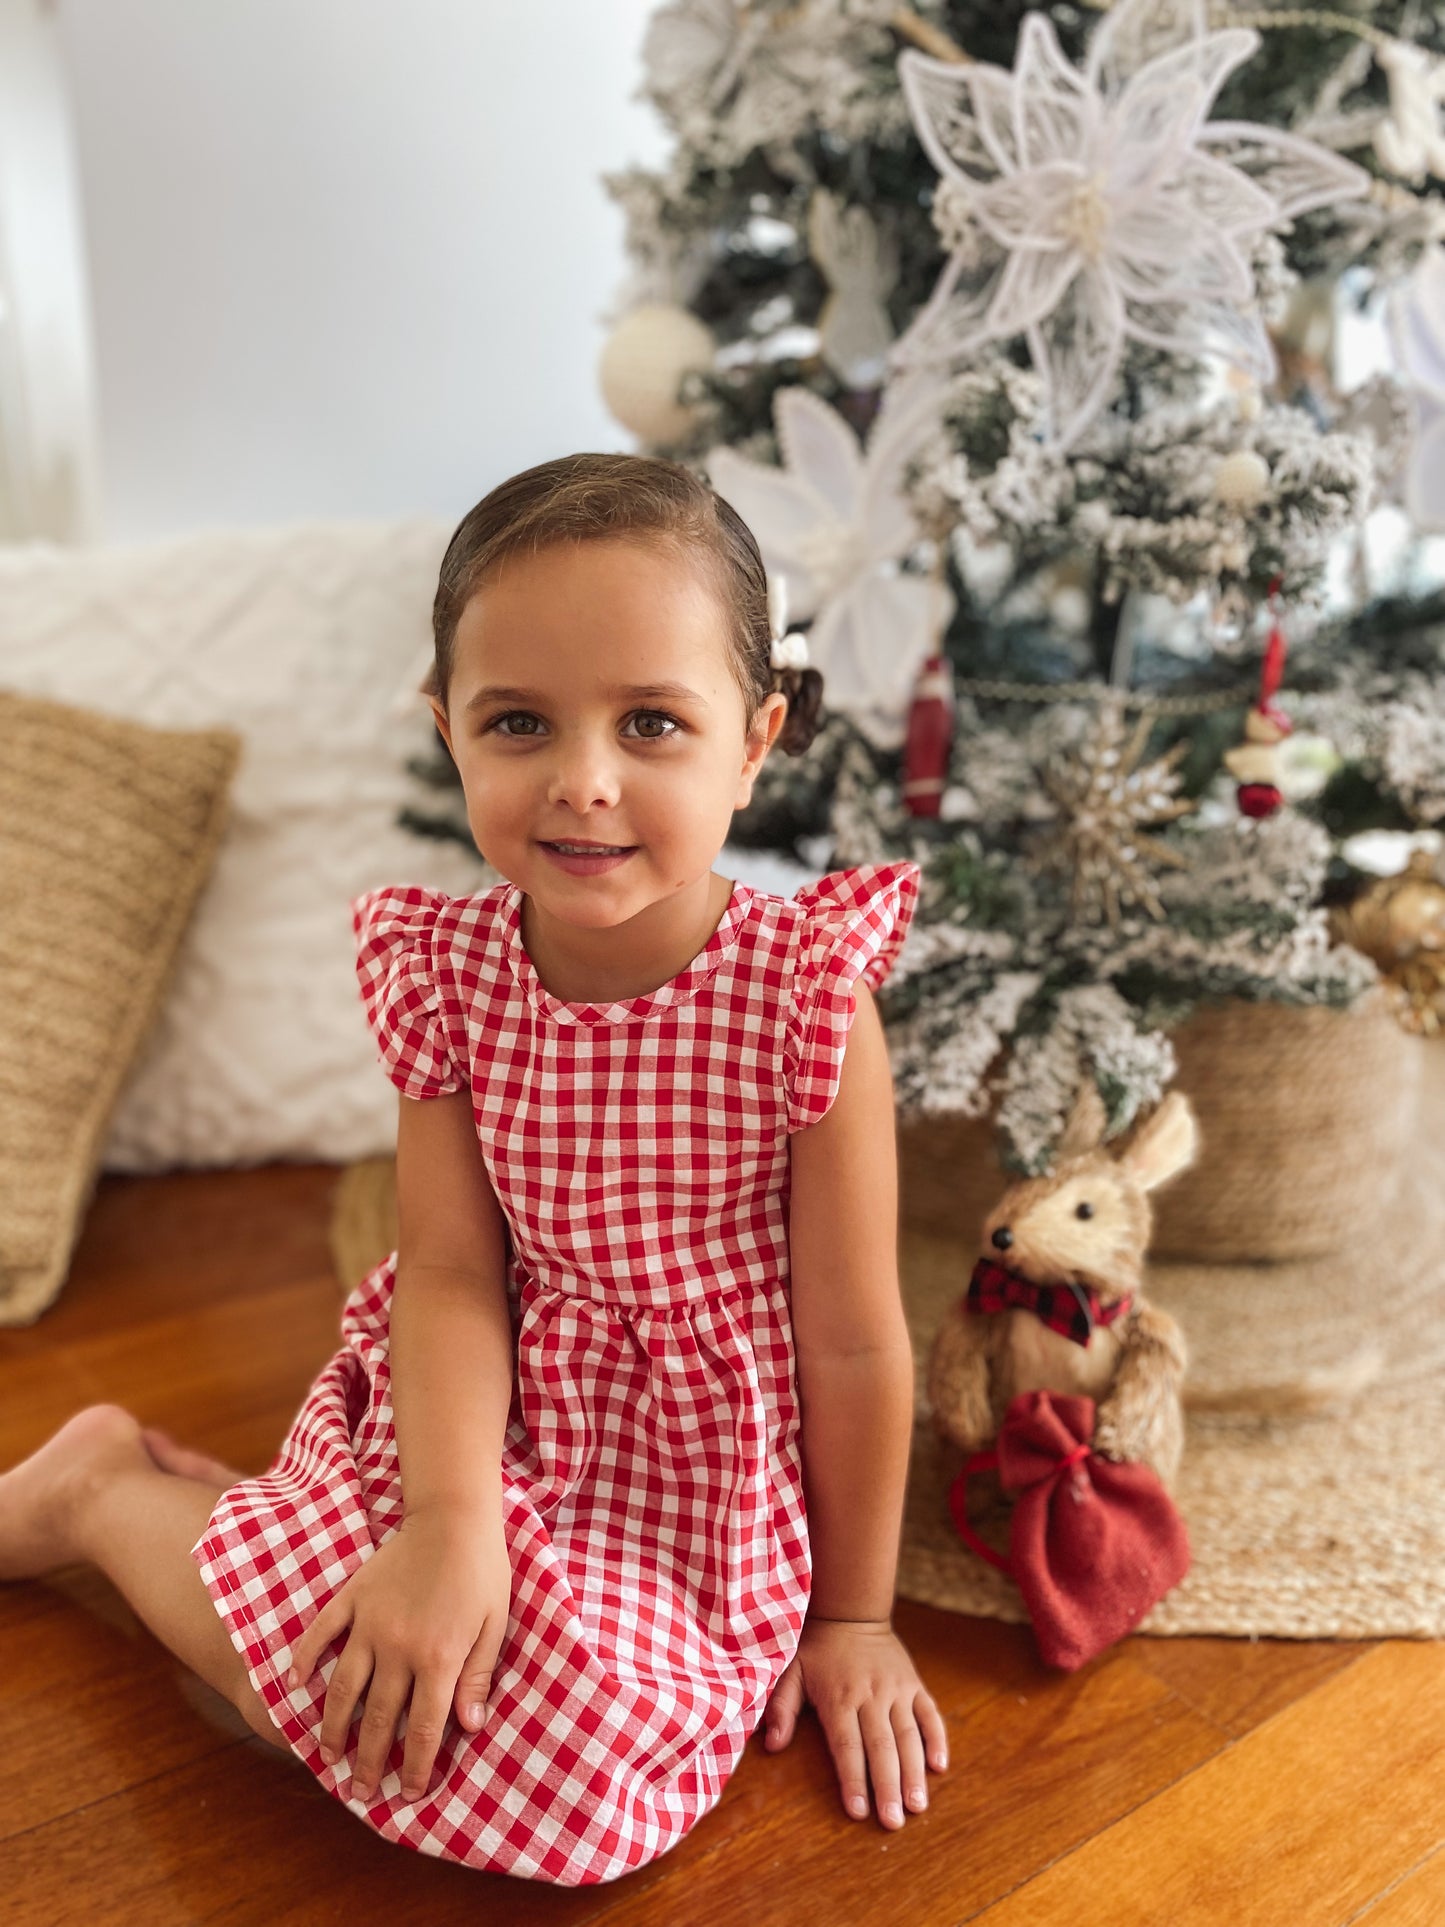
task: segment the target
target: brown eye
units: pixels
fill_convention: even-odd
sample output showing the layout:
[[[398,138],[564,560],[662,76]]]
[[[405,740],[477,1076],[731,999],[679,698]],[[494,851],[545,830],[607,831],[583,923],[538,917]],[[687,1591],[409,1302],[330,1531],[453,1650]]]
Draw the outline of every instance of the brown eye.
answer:
[[[679,720],[668,713],[656,710],[640,710],[634,713],[635,717],[669,725],[665,730],[643,732],[639,740],[660,741],[668,740],[682,732],[682,725]]]
[[[1076,1208],[1076,1217],[1081,1220],[1091,1219],[1094,1215],[1094,1206],[1088,1202],[1080,1202]]]

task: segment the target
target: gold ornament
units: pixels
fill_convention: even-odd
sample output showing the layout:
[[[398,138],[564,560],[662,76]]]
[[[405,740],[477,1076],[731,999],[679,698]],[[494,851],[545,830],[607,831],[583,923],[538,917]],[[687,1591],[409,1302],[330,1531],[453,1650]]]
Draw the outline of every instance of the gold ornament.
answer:
[[[1186,858],[1168,845],[1143,833],[1143,825],[1163,825],[1195,810],[1193,801],[1179,797],[1176,765],[1187,754],[1188,742],[1178,742],[1163,758],[1142,767],[1138,766],[1154,719],[1146,710],[1127,740],[1123,704],[1115,698],[1102,706],[1095,738],[1075,749],[1060,754],[1038,774],[1058,808],[1058,823],[1040,858],[1043,867],[1072,874],[1070,916],[1075,921],[1099,921],[1100,910],[1115,930],[1119,928],[1121,903],[1136,903],[1157,921],[1166,914],[1148,866],[1186,867]]]
[[[1416,849],[1402,873],[1376,881],[1352,902],[1330,912],[1331,935],[1370,957],[1381,971],[1400,1023],[1412,1033],[1432,1037],[1445,1031],[1445,883],[1438,877],[1431,852]]]

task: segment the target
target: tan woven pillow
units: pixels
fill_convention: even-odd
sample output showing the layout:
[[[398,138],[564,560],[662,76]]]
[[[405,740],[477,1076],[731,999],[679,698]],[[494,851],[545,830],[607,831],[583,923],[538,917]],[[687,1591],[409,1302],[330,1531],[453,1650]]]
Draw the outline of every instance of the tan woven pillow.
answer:
[[[158,1013],[179,943],[215,857],[242,739],[231,730],[165,731],[46,700],[0,691],[0,1326],[32,1324],[59,1293],[95,1182],[106,1126],[130,1066]]]

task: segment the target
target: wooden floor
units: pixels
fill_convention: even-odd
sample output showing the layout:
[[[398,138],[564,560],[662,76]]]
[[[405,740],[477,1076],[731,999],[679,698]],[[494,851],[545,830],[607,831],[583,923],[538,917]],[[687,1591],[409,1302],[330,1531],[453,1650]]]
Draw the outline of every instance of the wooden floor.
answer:
[[[994,1927],[1343,1927],[1441,1927],[1445,1906],[1445,1645],[1133,1638],[1071,1678],[1041,1669],[1025,1629],[900,1604],[895,1621],[949,1722],[952,1769],[930,1779],[931,1807],[896,1833],[843,1815],[826,1746],[810,1711],[790,1748],[773,1758],[753,1739],[719,1806],[670,1854],[614,1884],[567,1890],[466,1871],[382,1842],[166,1653],[94,1570],[77,1569],[36,1584],[0,1585],[0,1917],[15,1926],[155,1927],[474,1922],[743,1927],[922,1927],[977,1920]],[[340,1299],[325,1240],[334,1169],[282,1165],[252,1172],[102,1181],[65,1294],[34,1328],[0,1332],[0,1469],[29,1452],[81,1404],[111,1399],[249,1471],[264,1470],[317,1369],[336,1347]]]

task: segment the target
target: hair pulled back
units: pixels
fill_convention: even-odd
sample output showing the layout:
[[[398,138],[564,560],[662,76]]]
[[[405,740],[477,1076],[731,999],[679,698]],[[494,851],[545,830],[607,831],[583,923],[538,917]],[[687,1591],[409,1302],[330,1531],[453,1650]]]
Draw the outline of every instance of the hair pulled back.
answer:
[[[730,504],[686,466],[663,459],[620,452],[582,452],[540,463],[503,481],[472,508],[457,527],[443,558],[433,608],[435,694],[445,701],[451,674],[455,634],[463,609],[489,573],[516,553],[534,554],[550,544],[623,537],[670,548],[684,561],[705,566],[726,614],[728,663],[743,695],[747,730],[770,692],[782,690],[789,706],[776,744],[793,756],[808,748],[818,728],[824,678],[815,667],[773,669],[766,571],[754,535]]]

